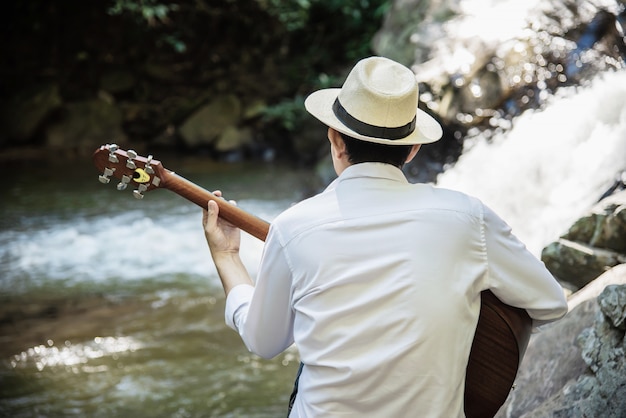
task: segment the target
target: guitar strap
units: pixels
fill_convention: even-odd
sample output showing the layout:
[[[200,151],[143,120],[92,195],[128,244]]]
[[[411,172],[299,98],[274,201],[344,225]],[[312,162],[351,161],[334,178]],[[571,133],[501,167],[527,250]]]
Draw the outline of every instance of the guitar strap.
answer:
[[[289,399],[288,412],[287,417],[289,416],[293,407],[293,405],[295,401],[298,390],[299,379],[303,369],[303,364],[301,361],[297,372],[294,384],[294,387]]]

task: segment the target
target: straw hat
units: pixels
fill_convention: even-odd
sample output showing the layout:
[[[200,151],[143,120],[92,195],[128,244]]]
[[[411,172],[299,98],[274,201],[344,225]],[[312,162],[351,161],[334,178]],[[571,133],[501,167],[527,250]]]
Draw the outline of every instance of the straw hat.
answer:
[[[414,72],[402,65],[384,57],[371,57],[359,61],[350,72],[341,89],[337,88],[323,89],[310,94],[305,101],[306,110],[326,125],[354,138],[371,142],[394,145],[406,145],[432,143],[440,139],[442,135],[442,128],[434,118],[418,108],[418,85]]]

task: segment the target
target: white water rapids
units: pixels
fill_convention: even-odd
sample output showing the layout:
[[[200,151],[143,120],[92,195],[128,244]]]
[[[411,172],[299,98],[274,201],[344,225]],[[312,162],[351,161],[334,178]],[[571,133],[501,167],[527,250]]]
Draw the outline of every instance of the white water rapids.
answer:
[[[543,247],[557,238],[579,217],[589,209],[615,181],[620,172],[626,169],[626,71],[602,74],[586,87],[560,89],[555,97],[551,97],[543,111],[528,111],[514,121],[512,130],[489,141],[482,136],[466,142],[466,147],[457,164],[440,175],[437,182],[439,186],[460,190],[477,197],[491,207],[509,223],[518,237],[525,242],[532,252],[539,255]]]

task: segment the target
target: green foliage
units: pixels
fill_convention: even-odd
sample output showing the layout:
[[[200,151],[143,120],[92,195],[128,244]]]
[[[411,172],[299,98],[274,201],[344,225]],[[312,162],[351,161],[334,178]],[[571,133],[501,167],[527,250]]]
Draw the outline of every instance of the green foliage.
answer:
[[[137,22],[140,26],[146,24],[153,29],[160,26],[172,24],[171,13],[180,10],[180,6],[175,3],[166,3],[159,0],[114,0],[114,4],[106,12],[111,16],[128,15]],[[187,45],[177,33],[163,33],[158,36],[157,45],[167,45],[173,49],[176,53],[184,53],[187,49]]]
[[[186,44],[182,41],[180,37],[175,34],[167,34],[162,36],[159,42],[169,45],[175,52],[182,53],[186,52],[187,48]]]
[[[282,128],[289,132],[293,132],[301,127],[303,118],[308,117],[304,107],[304,96],[299,94],[292,98],[287,98],[274,105],[267,107],[263,112],[263,117],[266,122],[272,122],[277,124]],[[341,83],[339,77],[329,75],[321,73],[314,88],[319,89],[333,87]]]
[[[294,38],[305,40],[313,40],[344,51],[345,58],[352,59],[362,56],[369,51],[371,38],[380,25],[385,14],[391,6],[391,0],[257,0],[263,9],[280,21],[288,32],[292,33]],[[334,38],[342,38],[343,42],[336,44]],[[313,37],[307,35],[312,33]],[[324,32],[320,33],[323,28]]]
[[[277,104],[266,108],[263,113],[264,120],[267,122],[274,122],[287,131],[295,131],[300,124],[301,119],[304,115],[302,111],[304,107],[304,96],[298,95],[293,98],[284,100]]]
[[[309,16],[309,10],[311,6],[311,1],[307,0],[257,0],[261,6],[263,8],[268,11],[269,14],[277,18],[284,26],[289,31],[294,31],[305,27]]]
[[[171,0],[30,0],[6,2],[2,44],[5,61],[5,82],[0,88],[0,93],[8,97],[33,82],[58,85],[60,95],[66,103],[90,98],[102,91],[103,83],[111,73],[122,72],[131,80],[124,89],[109,93],[131,104],[123,126],[130,137],[151,139],[170,125],[179,123],[195,106],[216,94],[235,94],[245,102],[259,100],[273,105],[265,112],[266,125],[258,125],[257,129],[278,128],[281,135],[298,128],[305,114],[302,101],[310,91],[325,87],[338,87],[345,76],[345,71],[359,59],[371,54],[370,40],[380,27],[391,0],[201,0],[193,1]]]
[[[159,23],[167,23],[169,19],[168,16],[170,12],[178,10],[179,6],[176,4],[172,4],[160,3],[159,0],[115,0],[113,5],[108,10],[108,14],[113,16],[128,13],[139,19],[144,21],[150,25],[155,25]]]
[[[309,91],[338,85],[343,77],[328,75],[328,72],[340,72],[346,67],[351,66],[354,62],[371,54],[371,39],[381,26],[383,19],[392,2],[387,0],[257,0],[261,7],[282,24],[287,34],[287,42],[290,60],[285,64],[285,75],[292,84],[301,86],[303,90]],[[299,96],[292,99],[286,99],[266,110],[266,117],[280,122],[281,126],[289,131],[296,129],[299,124],[298,120],[304,116],[303,99]]]

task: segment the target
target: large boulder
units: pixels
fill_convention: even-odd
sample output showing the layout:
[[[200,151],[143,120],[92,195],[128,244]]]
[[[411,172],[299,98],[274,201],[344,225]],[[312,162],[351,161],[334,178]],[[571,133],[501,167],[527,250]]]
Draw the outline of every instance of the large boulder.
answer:
[[[591,246],[615,251],[626,255],[626,189],[607,197],[591,209],[589,213],[574,223],[567,233],[562,237],[568,240],[587,243]]]
[[[126,136],[122,128],[122,113],[116,105],[107,100],[98,99],[69,103],[63,107],[61,117],[46,128],[46,143],[47,147],[69,150],[74,150],[82,154],[90,153],[103,143],[126,143]]]
[[[626,189],[607,197],[602,200],[585,215],[576,222],[572,226],[561,238],[547,246],[542,253],[542,260],[553,274],[564,286],[574,290],[581,288],[611,267],[619,264],[626,263]]]
[[[210,102],[199,109],[184,121],[179,130],[180,134],[186,145],[192,148],[203,145],[211,145],[229,128],[236,126],[240,119],[242,110],[240,101],[235,95],[228,95],[215,98]],[[233,145],[228,145],[229,148]]]
[[[43,122],[55,111],[60,108],[63,102],[57,84],[42,85],[29,86],[11,98],[3,102],[0,106],[0,115],[1,135],[7,138],[0,138],[0,143],[7,141],[8,142],[21,144],[30,141],[35,133],[40,127]]]

